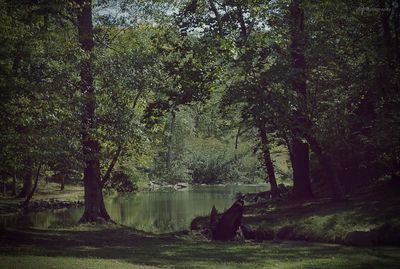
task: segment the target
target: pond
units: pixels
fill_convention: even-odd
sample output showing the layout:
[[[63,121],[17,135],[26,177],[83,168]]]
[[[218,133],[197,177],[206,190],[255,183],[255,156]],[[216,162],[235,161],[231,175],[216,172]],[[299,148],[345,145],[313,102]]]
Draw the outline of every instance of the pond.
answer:
[[[118,223],[140,230],[153,233],[163,233],[189,229],[190,223],[193,218],[209,214],[214,204],[219,212],[220,212],[230,207],[235,199],[235,193],[240,192],[244,193],[251,192],[267,191],[267,185],[225,185],[223,186],[195,186],[182,190],[177,191],[168,189],[149,192],[141,192],[134,194],[129,194],[113,196],[109,196],[105,198],[106,207],[112,219]],[[77,223],[83,212],[83,208],[70,208],[58,210],[40,212],[22,216],[15,216],[2,219],[2,226],[46,228],[71,226]]]
[[[105,197],[105,202],[107,210],[113,220],[120,224],[147,232],[156,233],[164,233],[188,229],[192,219],[198,216],[204,216],[209,214],[214,204],[219,212],[223,211],[230,207],[235,199],[235,193],[258,192],[267,190],[267,185],[225,185],[223,186],[194,186],[181,190],[166,189],[148,192],[143,192]],[[45,228],[63,227],[75,225],[83,214],[83,208],[70,208],[66,209],[44,211],[30,214],[24,216],[20,215],[4,218],[2,218],[1,226],[5,226]]]

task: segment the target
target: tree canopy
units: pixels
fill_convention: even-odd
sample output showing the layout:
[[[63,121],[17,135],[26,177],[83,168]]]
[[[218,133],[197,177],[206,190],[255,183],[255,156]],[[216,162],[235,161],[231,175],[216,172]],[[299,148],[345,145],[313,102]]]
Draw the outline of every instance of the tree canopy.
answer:
[[[21,197],[29,196],[35,171],[41,166],[41,177],[61,175],[69,182],[84,183],[86,209],[82,222],[108,218],[102,200],[102,189],[123,185],[132,190],[152,182],[211,184],[230,182],[269,182],[273,196],[280,197],[279,184],[293,185],[293,197],[305,199],[315,196],[331,196],[337,198],[376,181],[400,177],[400,92],[399,1],[344,1],[340,0],[311,2],[296,0],[265,1],[247,0],[135,1],[131,0],[107,1],[72,0],[68,1],[16,1],[0,0],[0,85],[1,119],[1,179],[4,184],[13,183]]]

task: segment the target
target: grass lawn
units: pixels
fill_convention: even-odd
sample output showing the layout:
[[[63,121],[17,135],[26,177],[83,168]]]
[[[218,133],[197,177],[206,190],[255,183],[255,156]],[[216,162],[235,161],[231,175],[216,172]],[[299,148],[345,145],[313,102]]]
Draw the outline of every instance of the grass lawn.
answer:
[[[253,269],[258,268],[397,268],[400,261],[400,248],[392,247],[386,247],[362,248],[337,245],[299,242],[271,242],[259,243],[247,242],[243,243],[235,242],[223,243],[217,242],[195,241],[188,237],[158,236],[142,234],[126,228],[112,227],[80,226],[63,230],[42,230],[2,231],[0,237],[0,268],[126,268],[216,268],[220,269],[245,268]]]
[[[79,185],[66,185],[63,191],[60,190],[60,185],[56,183],[51,182],[47,183],[42,181],[40,181],[36,191],[33,197],[32,196],[31,202],[38,201],[46,201],[57,200],[61,201],[70,202],[83,201],[84,197],[84,193],[83,186]],[[19,205],[25,201],[25,198],[19,198],[1,195],[0,196],[0,215],[12,215],[16,213],[20,209]]]
[[[400,212],[400,183],[391,181],[377,186],[366,188],[350,195],[339,201],[333,201],[328,198],[316,198],[304,201],[290,200],[284,200],[268,201],[245,206],[244,215],[242,223],[253,230],[262,231],[267,231],[276,238],[282,240],[302,240],[315,242],[336,243],[346,243],[346,238],[350,232],[370,232],[385,225],[390,228],[383,229],[378,236],[383,243],[381,244],[399,244],[391,242],[396,237],[396,242],[399,242],[400,226],[400,218],[398,212]],[[193,227],[199,229],[208,225],[209,221],[209,216],[195,218]]]

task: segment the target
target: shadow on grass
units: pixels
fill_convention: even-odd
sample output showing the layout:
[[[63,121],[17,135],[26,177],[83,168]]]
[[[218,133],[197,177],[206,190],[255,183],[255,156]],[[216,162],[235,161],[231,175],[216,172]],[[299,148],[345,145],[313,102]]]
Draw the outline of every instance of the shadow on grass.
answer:
[[[273,203],[272,204],[267,202],[255,205],[245,207],[245,216],[244,220],[246,224],[257,225],[263,221],[272,226],[279,225],[282,221],[289,220],[294,223],[298,223],[304,220],[315,216],[320,217],[343,216],[347,219],[356,224],[360,224],[381,225],[385,223],[391,223],[395,224],[400,223],[398,213],[400,210],[400,193],[399,188],[391,186],[384,186],[384,188],[378,189],[374,192],[368,192],[359,194],[355,194],[340,201],[331,201],[328,199],[316,199],[304,202],[298,201],[284,201]]]
[[[267,243],[258,244],[252,243],[246,243],[242,244],[234,242],[223,243],[219,242],[203,242],[179,239],[172,236],[155,236],[140,234],[128,229],[121,228],[119,229],[107,229],[98,231],[40,230],[4,231],[0,237],[0,250],[3,256],[22,256],[26,255],[35,256],[66,257],[82,258],[93,257],[104,259],[116,259],[125,261],[132,264],[142,264],[146,265],[179,268],[214,268],[224,264],[229,268],[260,268],[281,265],[277,268],[336,268],[340,267],[345,268],[396,268],[400,260],[399,248],[355,248],[336,245],[316,244],[299,242]]]

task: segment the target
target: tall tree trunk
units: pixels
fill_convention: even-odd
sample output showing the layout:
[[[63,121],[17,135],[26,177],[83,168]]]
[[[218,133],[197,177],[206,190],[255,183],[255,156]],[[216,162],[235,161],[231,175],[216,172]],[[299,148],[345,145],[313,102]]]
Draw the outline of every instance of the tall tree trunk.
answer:
[[[330,156],[323,152],[321,147],[315,137],[309,134],[306,134],[306,138],[313,152],[315,153],[322,168],[325,172],[326,178],[331,188],[332,196],[335,199],[341,199],[345,193],[343,189],[342,185],[339,180],[336,170],[333,166],[333,162],[330,157]]]
[[[309,148],[308,144],[302,141],[302,134],[307,127],[302,124],[307,121],[302,120],[306,117],[307,107],[307,99],[305,71],[306,66],[304,54],[305,39],[304,26],[304,12],[300,5],[300,0],[292,0],[289,8],[291,20],[290,24],[291,40],[290,49],[292,61],[293,76],[291,81],[293,90],[297,92],[298,96],[296,106],[296,111],[294,112],[293,121],[294,128],[291,141],[292,146],[293,160],[293,170],[294,192],[296,197],[303,198],[308,198],[312,196],[309,166]]]
[[[236,163],[238,160],[238,153],[237,155],[239,141],[239,137],[241,133],[241,126],[239,125],[235,138],[234,154],[234,159]]]
[[[33,183],[32,180],[32,173],[33,175],[32,167],[33,163],[32,160],[28,159],[24,164],[23,177],[23,186],[21,191],[18,196],[19,198],[23,198],[27,196],[28,196],[31,191]]]
[[[291,143],[290,142],[289,136],[287,134],[285,130],[283,133],[283,138],[285,142],[286,146],[288,150],[289,158],[290,162],[292,165],[293,166],[294,161],[294,157]]]
[[[303,198],[308,198],[312,196],[311,186],[309,172],[309,147],[315,153],[321,166],[325,172],[327,178],[331,186],[332,192],[334,198],[340,198],[345,194],[333,166],[333,162],[326,153],[323,152],[321,147],[315,136],[310,133],[312,123],[307,113],[307,95],[305,71],[306,65],[304,54],[305,41],[304,24],[304,13],[299,0],[292,0],[290,7],[291,22],[290,26],[291,34],[291,52],[293,73],[292,84],[293,89],[298,93],[297,108],[294,114],[294,129],[292,142],[294,183],[294,192],[296,196]]]
[[[381,16],[382,34],[382,41],[380,42],[384,47],[383,58],[387,59],[384,68],[380,68],[380,78],[382,82],[378,84],[382,87],[378,90],[389,93],[384,97],[393,99],[393,95],[398,95],[400,91],[400,84],[398,79],[394,80],[392,79],[396,73],[396,67],[400,66],[400,44],[399,40],[400,36],[400,7],[394,8],[395,1],[381,0],[379,7],[384,8],[391,5],[393,9],[391,12],[382,12]],[[396,174],[400,171],[400,166],[398,160],[398,154],[396,154],[396,147],[393,147],[391,154],[389,154],[390,158],[391,167],[389,168],[392,178],[397,178]],[[400,5],[400,1],[397,1],[397,5]]]
[[[172,146],[173,141],[173,137],[175,132],[175,126],[176,116],[175,111],[171,111],[171,115],[170,130],[168,142],[168,146],[166,160],[166,167],[167,171],[170,171],[171,169],[172,151],[173,145]]]
[[[80,8],[78,16],[78,26],[80,46],[86,55],[81,62],[81,69],[80,73],[81,79],[80,86],[84,102],[81,121],[81,140],[85,162],[84,173],[85,210],[79,222],[98,222],[109,221],[110,218],[105,208],[102,191],[102,187],[99,156],[100,150],[100,144],[94,137],[93,132],[95,128],[95,91],[91,66],[91,56],[94,43],[93,38],[92,9],[91,0],[75,0]]]
[[[270,153],[269,147],[269,143],[265,125],[265,121],[259,119],[256,123],[259,131],[259,136],[261,144],[262,153],[264,165],[267,174],[271,189],[271,193],[272,197],[276,197],[279,196],[279,192],[276,180],[274,168]]]
[[[292,141],[293,161],[292,165],[293,169],[293,175],[294,181],[293,190],[294,194],[297,198],[306,199],[312,197],[312,192],[310,179],[309,168],[309,145],[305,142],[295,137]]]

